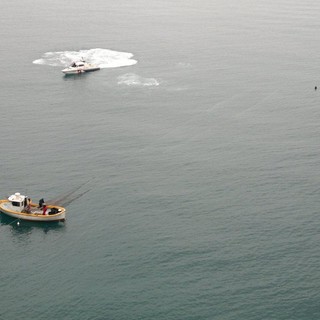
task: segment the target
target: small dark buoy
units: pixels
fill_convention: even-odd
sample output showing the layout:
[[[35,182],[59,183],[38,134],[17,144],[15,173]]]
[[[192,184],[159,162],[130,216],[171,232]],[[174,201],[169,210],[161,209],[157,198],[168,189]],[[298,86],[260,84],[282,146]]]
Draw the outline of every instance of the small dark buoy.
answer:
[[[317,90],[317,86],[315,86],[315,90]]]

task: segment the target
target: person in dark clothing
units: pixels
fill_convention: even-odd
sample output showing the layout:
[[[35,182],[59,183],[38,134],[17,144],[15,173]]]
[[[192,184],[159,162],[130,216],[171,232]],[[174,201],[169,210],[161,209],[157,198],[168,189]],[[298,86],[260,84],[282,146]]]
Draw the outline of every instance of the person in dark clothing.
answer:
[[[44,199],[42,197],[39,201],[39,208],[42,208],[44,203],[45,203]]]

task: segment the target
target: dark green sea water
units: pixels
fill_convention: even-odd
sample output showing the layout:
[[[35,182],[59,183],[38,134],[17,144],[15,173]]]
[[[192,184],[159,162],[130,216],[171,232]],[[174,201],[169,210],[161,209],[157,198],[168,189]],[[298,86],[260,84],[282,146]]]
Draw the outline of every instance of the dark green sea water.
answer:
[[[63,225],[41,225],[15,221],[0,216],[0,319],[151,320],[262,320],[308,320],[320,318],[320,252],[318,246],[320,235],[319,199],[320,161],[320,5],[317,1],[275,0],[134,1],[124,0],[63,1],[33,0],[15,1],[1,0],[0,7],[1,100],[0,155],[1,199],[14,192],[27,193],[34,201],[58,197],[85,183],[77,192],[90,191],[67,206],[67,222]],[[114,50],[100,71],[75,77],[63,77],[61,59],[53,63],[45,54],[66,59],[67,52]],[[138,63],[129,65],[122,52],[131,53]],[[110,66],[109,58],[116,59],[117,67]]]

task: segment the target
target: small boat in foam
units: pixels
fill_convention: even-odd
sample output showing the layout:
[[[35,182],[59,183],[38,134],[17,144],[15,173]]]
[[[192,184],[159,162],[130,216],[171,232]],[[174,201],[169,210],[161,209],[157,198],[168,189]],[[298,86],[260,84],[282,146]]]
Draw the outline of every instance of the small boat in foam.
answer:
[[[62,70],[63,73],[67,75],[70,74],[78,74],[86,72],[90,72],[100,70],[100,69],[101,68],[96,65],[85,62],[87,61],[81,60],[79,61],[73,62],[70,66]]]
[[[17,219],[33,221],[48,222],[54,222],[60,221],[64,222],[65,220],[66,209],[64,207],[53,205],[46,205],[43,199],[40,200],[38,205],[32,202],[30,198],[17,192],[6,199],[0,201],[0,212]]]

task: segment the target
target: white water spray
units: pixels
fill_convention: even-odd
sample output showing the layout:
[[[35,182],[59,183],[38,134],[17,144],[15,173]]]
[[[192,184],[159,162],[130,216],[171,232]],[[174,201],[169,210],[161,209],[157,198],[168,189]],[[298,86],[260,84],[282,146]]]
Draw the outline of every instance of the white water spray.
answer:
[[[33,61],[34,64],[53,66],[57,66],[62,67],[70,65],[74,61],[83,59],[90,63],[97,65],[101,68],[114,68],[134,65],[138,62],[132,58],[133,54],[131,53],[114,51],[112,50],[96,48],[96,49],[83,50],[77,51],[68,51],[50,52],[44,53],[41,58]]]

